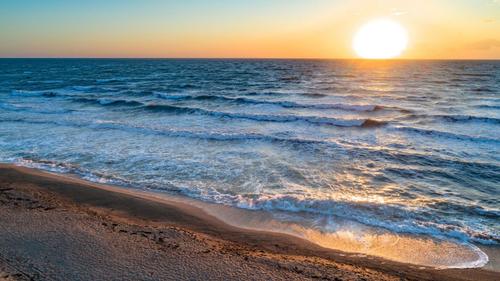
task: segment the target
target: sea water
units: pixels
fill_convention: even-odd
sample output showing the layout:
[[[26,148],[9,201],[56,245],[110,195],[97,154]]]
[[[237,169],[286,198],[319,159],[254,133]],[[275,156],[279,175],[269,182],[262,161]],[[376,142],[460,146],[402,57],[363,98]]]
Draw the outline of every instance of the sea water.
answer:
[[[481,266],[488,260],[476,245],[500,245],[500,61],[384,61],[316,60],[190,60],[2,59],[0,63],[0,161],[76,175],[88,180],[162,193],[177,194],[237,210],[252,210],[280,224],[277,230],[302,234],[311,239],[320,234],[323,245],[344,249],[333,242],[346,235],[351,243],[359,243],[346,250],[369,254],[366,233],[376,233],[377,237],[415,237],[431,243],[449,243],[470,249],[476,256],[465,262],[456,259],[447,266]]]

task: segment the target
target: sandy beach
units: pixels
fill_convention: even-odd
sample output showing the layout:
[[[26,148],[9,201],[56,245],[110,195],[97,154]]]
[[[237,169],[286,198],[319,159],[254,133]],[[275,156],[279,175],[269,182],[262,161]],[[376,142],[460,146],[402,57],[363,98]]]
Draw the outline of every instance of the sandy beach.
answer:
[[[500,281],[500,31],[500,0],[427,1],[425,6],[414,1],[301,0],[231,1],[66,1],[0,0],[0,167],[0,281],[33,280],[89,281],[158,280],[306,280],[361,281],[375,280]]]
[[[226,224],[195,207],[174,201],[158,200],[115,187],[96,184],[26,168],[3,164],[0,169],[0,280],[498,280],[498,273],[480,269],[437,270],[329,250],[295,237],[279,234],[241,229]]]

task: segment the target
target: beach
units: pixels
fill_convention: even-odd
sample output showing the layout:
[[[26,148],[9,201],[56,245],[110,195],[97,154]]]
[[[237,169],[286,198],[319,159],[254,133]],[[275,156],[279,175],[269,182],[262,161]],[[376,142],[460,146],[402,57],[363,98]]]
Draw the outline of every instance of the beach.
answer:
[[[228,225],[198,208],[172,200],[158,200],[130,190],[87,182],[79,179],[6,164],[1,164],[0,169],[0,271],[0,280],[231,280],[466,280],[497,280],[498,273],[480,269],[451,269],[441,270],[393,262],[374,257],[345,253],[324,248],[299,238],[282,234],[244,229]]]
[[[290,1],[65,1],[3,0],[0,5],[0,66],[0,281],[25,280],[347,280],[464,280],[500,280],[500,32],[500,0],[429,1],[428,6],[411,1],[304,0]]]
[[[0,162],[74,176],[92,182],[120,186],[136,191],[175,195],[233,226],[284,233],[301,237],[325,247],[424,266],[451,268],[484,267],[495,257],[481,248],[500,245],[498,183],[500,179],[500,150],[498,104],[498,63],[493,61],[400,61],[312,60],[96,59],[1,59],[0,66],[5,71],[0,77]]]

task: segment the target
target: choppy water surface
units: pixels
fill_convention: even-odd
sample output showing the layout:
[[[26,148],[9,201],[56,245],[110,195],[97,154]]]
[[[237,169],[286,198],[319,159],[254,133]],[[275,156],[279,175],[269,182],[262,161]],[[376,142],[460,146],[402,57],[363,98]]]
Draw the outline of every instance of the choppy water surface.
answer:
[[[328,236],[348,231],[356,241],[363,243],[363,229],[395,235],[420,235],[466,245],[471,243],[499,245],[500,238],[500,62],[428,61],[365,62],[361,61],[246,60],[0,60],[0,161],[76,174],[87,179],[144,189],[179,193],[198,199],[242,208],[268,211],[278,221],[295,223]]]

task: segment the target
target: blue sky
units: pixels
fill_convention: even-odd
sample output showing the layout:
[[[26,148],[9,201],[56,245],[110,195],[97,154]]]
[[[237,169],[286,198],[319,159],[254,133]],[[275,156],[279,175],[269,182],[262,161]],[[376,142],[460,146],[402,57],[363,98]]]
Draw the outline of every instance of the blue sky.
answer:
[[[46,57],[267,57],[352,57],[351,42],[353,35],[362,23],[376,17],[391,17],[399,21],[409,29],[412,44],[404,56],[411,58],[428,58],[451,56],[455,58],[500,58],[500,2],[495,0],[461,0],[423,1],[385,0],[374,1],[348,0],[258,0],[248,1],[226,0],[210,1],[192,0],[176,1],[144,0],[73,1],[53,0],[40,1],[30,0],[1,0],[0,5],[0,57],[41,56]]]

